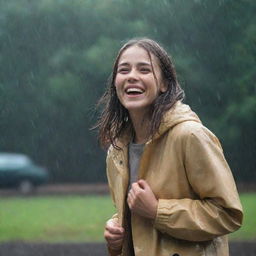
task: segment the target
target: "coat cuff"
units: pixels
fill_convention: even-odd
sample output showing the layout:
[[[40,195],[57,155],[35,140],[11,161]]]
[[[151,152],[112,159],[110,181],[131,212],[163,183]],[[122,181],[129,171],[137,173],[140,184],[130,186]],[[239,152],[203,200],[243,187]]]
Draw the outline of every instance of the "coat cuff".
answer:
[[[158,205],[156,217],[154,223],[155,228],[161,230],[163,233],[166,225],[166,223],[170,223],[170,220],[171,214],[170,214],[172,206],[171,201],[173,200],[159,199],[158,201]]]
[[[109,255],[112,256],[117,256],[121,255],[122,251],[122,249],[118,250],[114,250],[112,249],[108,246],[107,245]]]

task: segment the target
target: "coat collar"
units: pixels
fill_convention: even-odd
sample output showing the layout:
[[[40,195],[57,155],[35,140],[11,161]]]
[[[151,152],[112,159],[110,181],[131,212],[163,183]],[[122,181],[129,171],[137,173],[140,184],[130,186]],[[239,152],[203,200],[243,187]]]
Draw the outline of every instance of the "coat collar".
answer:
[[[191,109],[188,105],[184,104],[181,101],[177,101],[171,109],[164,114],[163,119],[160,125],[158,132],[154,133],[156,134],[146,142],[146,145],[157,139],[170,129],[179,124],[180,123],[188,121],[193,121],[201,123],[201,122],[198,116]],[[131,130],[125,130],[123,134],[117,141],[117,146],[123,149],[130,143],[132,139],[132,135],[130,131]]]

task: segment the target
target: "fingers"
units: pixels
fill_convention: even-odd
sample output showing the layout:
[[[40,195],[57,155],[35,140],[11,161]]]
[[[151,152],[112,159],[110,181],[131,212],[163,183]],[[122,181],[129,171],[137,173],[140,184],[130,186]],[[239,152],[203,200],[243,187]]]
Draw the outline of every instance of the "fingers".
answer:
[[[130,209],[132,208],[132,204],[134,200],[133,197],[134,197],[131,191],[132,190],[130,190],[127,197],[127,203]]]
[[[137,182],[132,183],[131,188],[128,194],[128,198],[133,199],[133,200],[137,198],[135,197],[138,197],[141,192],[143,192],[143,190],[149,186],[146,182],[145,180],[140,180]]]
[[[123,234],[124,233],[124,229],[121,227],[106,226],[105,228],[109,233],[118,235],[119,234]]]
[[[144,190],[148,188],[149,188],[149,186],[147,182],[145,180],[141,179],[136,182],[132,184],[131,189],[132,190],[135,192],[135,191]]]
[[[104,237],[108,243],[109,244],[112,246],[110,247],[117,246],[121,245],[123,240],[124,234],[122,233],[117,233],[119,234],[112,233],[107,230],[105,230],[104,235]]]
[[[149,186],[147,182],[145,180],[141,179],[137,182],[139,186],[139,187],[144,190]]]
[[[127,196],[127,201],[128,205],[131,210],[134,208],[134,204],[135,205],[137,200],[139,200],[140,196],[140,195],[143,191],[144,190],[140,187],[138,182],[136,182],[131,185],[131,188]]]
[[[145,180],[140,180],[137,182],[133,183],[129,192],[127,196],[127,202],[130,209],[133,213],[140,215],[147,218],[153,219],[155,218],[157,209],[158,201],[151,188]]]
[[[112,228],[110,227],[117,228],[121,227],[119,224],[117,219],[109,219],[106,223],[106,227],[109,227]]]
[[[128,193],[127,197],[132,200],[134,200],[136,197],[136,190],[131,188],[129,192]]]
[[[120,234],[124,233],[124,228],[120,226],[118,222],[112,219],[111,219],[107,221],[105,229],[108,231],[112,234]]]
[[[145,181],[144,180],[140,180],[137,182],[132,183],[130,191],[132,192],[132,195],[136,196],[135,195],[143,190],[144,190],[145,185]]]
[[[112,219],[110,219],[106,224],[104,233],[104,237],[108,244],[110,248],[114,249],[115,250],[119,250],[122,246],[124,235],[124,228],[120,226],[117,222]]]
[[[123,236],[120,237],[109,233],[110,232],[106,231],[104,233],[104,237],[108,245],[111,249],[117,250],[121,249],[123,242]]]

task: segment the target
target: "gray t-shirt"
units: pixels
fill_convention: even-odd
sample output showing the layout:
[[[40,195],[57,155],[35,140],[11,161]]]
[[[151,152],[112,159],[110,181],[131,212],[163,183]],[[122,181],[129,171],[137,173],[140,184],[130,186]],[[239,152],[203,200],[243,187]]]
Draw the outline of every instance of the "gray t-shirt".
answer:
[[[140,162],[141,156],[143,152],[144,148],[144,144],[140,144],[130,143],[129,146],[129,168],[130,176],[129,189],[131,185],[131,184],[137,181],[138,175],[139,164]]]

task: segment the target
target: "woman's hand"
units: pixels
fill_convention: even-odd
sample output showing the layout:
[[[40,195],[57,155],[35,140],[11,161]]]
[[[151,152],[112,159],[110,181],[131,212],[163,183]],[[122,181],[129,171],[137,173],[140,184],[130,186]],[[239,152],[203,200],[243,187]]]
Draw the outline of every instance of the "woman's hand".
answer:
[[[158,201],[155,196],[153,192],[148,184],[145,180],[140,180],[137,182],[133,183],[127,197],[127,202],[131,211],[146,218],[153,219],[155,219],[157,212]]]
[[[123,242],[124,234],[124,228],[119,225],[116,219],[111,219],[109,220],[108,220],[105,227],[104,236],[105,240],[106,240],[109,247],[112,250],[118,251],[121,250]]]

